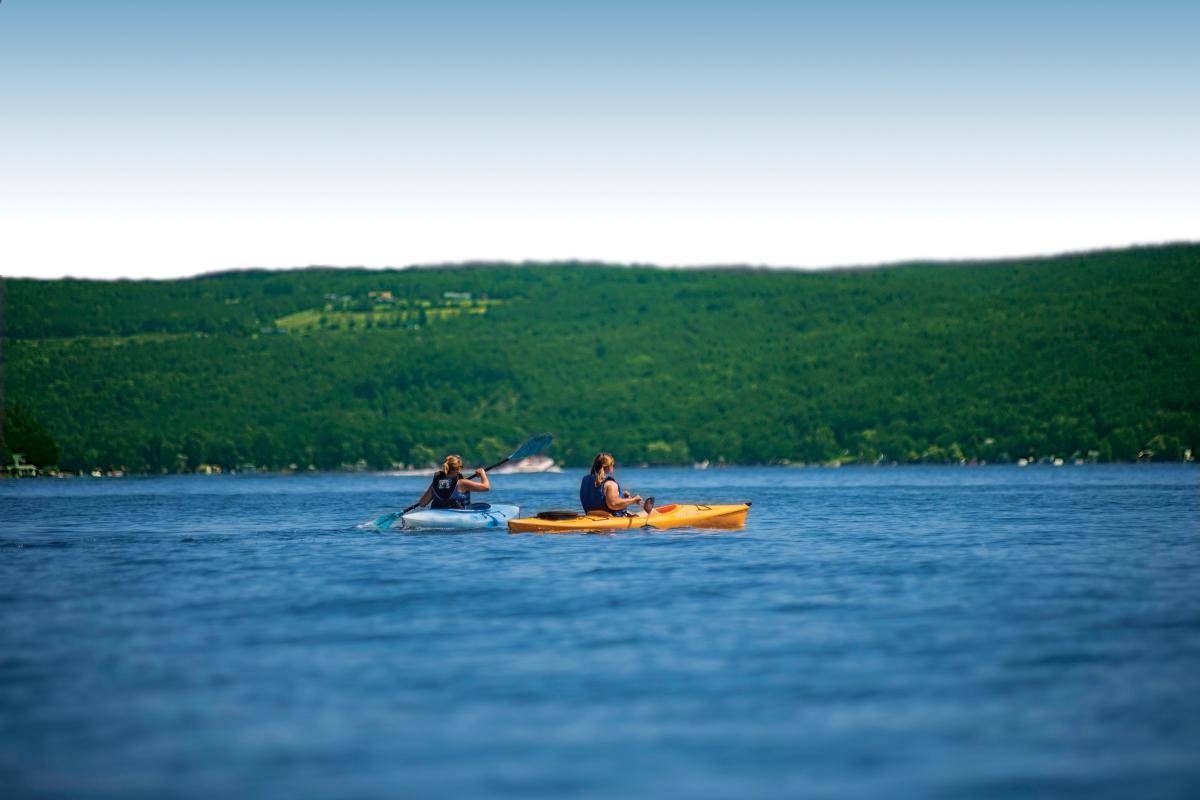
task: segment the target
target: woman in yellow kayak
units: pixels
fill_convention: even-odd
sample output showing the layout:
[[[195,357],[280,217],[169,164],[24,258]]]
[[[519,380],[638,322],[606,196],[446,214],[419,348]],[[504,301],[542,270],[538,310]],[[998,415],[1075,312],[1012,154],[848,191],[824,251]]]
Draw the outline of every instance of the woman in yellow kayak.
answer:
[[[623,493],[613,473],[615,469],[615,461],[612,455],[600,452],[595,458],[590,472],[581,479],[580,492],[580,501],[585,512],[596,511],[605,511],[615,516],[626,516],[630,507],[640,503],[647,513],[653,506],[653,498],[644,499],[639,495],[632,495],[627,492]]]
[[[462,476],[462,461],[460,455],[447,455],[444,461],[442,470],[436,472],[429,486],[418,502],[419,507],[432,502],[432,507],[436,509],[462,509],[471,506],[470,492],[485,492],[490,490],[490,482],[485,470],[481,467],[472,474],[479,480],[467,479]]]

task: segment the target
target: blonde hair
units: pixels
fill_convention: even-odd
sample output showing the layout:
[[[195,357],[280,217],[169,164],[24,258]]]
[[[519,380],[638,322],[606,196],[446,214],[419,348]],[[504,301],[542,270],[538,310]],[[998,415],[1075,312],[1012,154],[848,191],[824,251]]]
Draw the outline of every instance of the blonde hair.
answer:
[[[453,454],[447,455],[443,463],[443,473],[448,476],[461,471],[462,465],[462,461],[461,456]]]
[[[591,474],[595,475],[595,486],[599,487],[602,482],[599,474],[602,469],[612,470],[615,465],[615,461],[612,455],[607,453],[599,453],[594,460],[591,469]]]

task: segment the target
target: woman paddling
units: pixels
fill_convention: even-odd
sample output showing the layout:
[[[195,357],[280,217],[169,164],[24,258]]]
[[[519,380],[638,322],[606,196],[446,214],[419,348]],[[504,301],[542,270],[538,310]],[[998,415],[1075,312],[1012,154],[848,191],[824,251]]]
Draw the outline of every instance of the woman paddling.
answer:
[[[615,468],[614,458],[609,453],[600,453],[595,458],[589,474],[583,477],[580,487],[580,500],[585,512],[596,511],[606,511],[615,516],[627,516],[629,506],[642,504],[647,513],[653,505],[653,498],[644,499],[639,495],[631,495],[627,492],[622,493],[619,484],[613,475]]]
[[[431,502],[434,509],[463,509],[471,504],[470,492],[485,492],[490,490],[490,482],[484,468],[478,468],[473,474],[478,480],[464,478],[461,473],[462,465],[461,457],[457,455],[447,455],[444,461],[442,470],[436,472],[429,486],[418,502],[418,506],[423,506]]]

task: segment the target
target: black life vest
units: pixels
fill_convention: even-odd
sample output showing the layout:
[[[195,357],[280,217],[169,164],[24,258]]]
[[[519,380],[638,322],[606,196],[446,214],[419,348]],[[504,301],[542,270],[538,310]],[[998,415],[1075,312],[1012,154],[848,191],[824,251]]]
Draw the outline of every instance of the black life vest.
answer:
[[[434,476],[431,485],[432,500],[431,504],[432,508],[441,509],[462,509],[471,504],[470,492],[461,492],[457,489],[459,480],[463,477],[460,472],[449,476],[439,470]]]

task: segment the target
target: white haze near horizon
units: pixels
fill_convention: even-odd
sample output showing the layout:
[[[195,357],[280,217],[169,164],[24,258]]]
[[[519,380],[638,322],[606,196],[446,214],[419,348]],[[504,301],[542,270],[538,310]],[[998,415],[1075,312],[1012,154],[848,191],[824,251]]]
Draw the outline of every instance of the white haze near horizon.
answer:
[[[1193,42],[1198,13],[1179,4],[1150,2],[1134,10],[1117,3],[945,4],[710,2],[551,7],[537,3],[371,4],[272,3],[104,4],[52,0],[0,4],[0,276],[165,278],[247,267],[353,266],[386,267],[464,262],[581,260],[673,266],[738,264],[811,268],[909,261],[1011,257],[1200,239],[1200,60]]]

